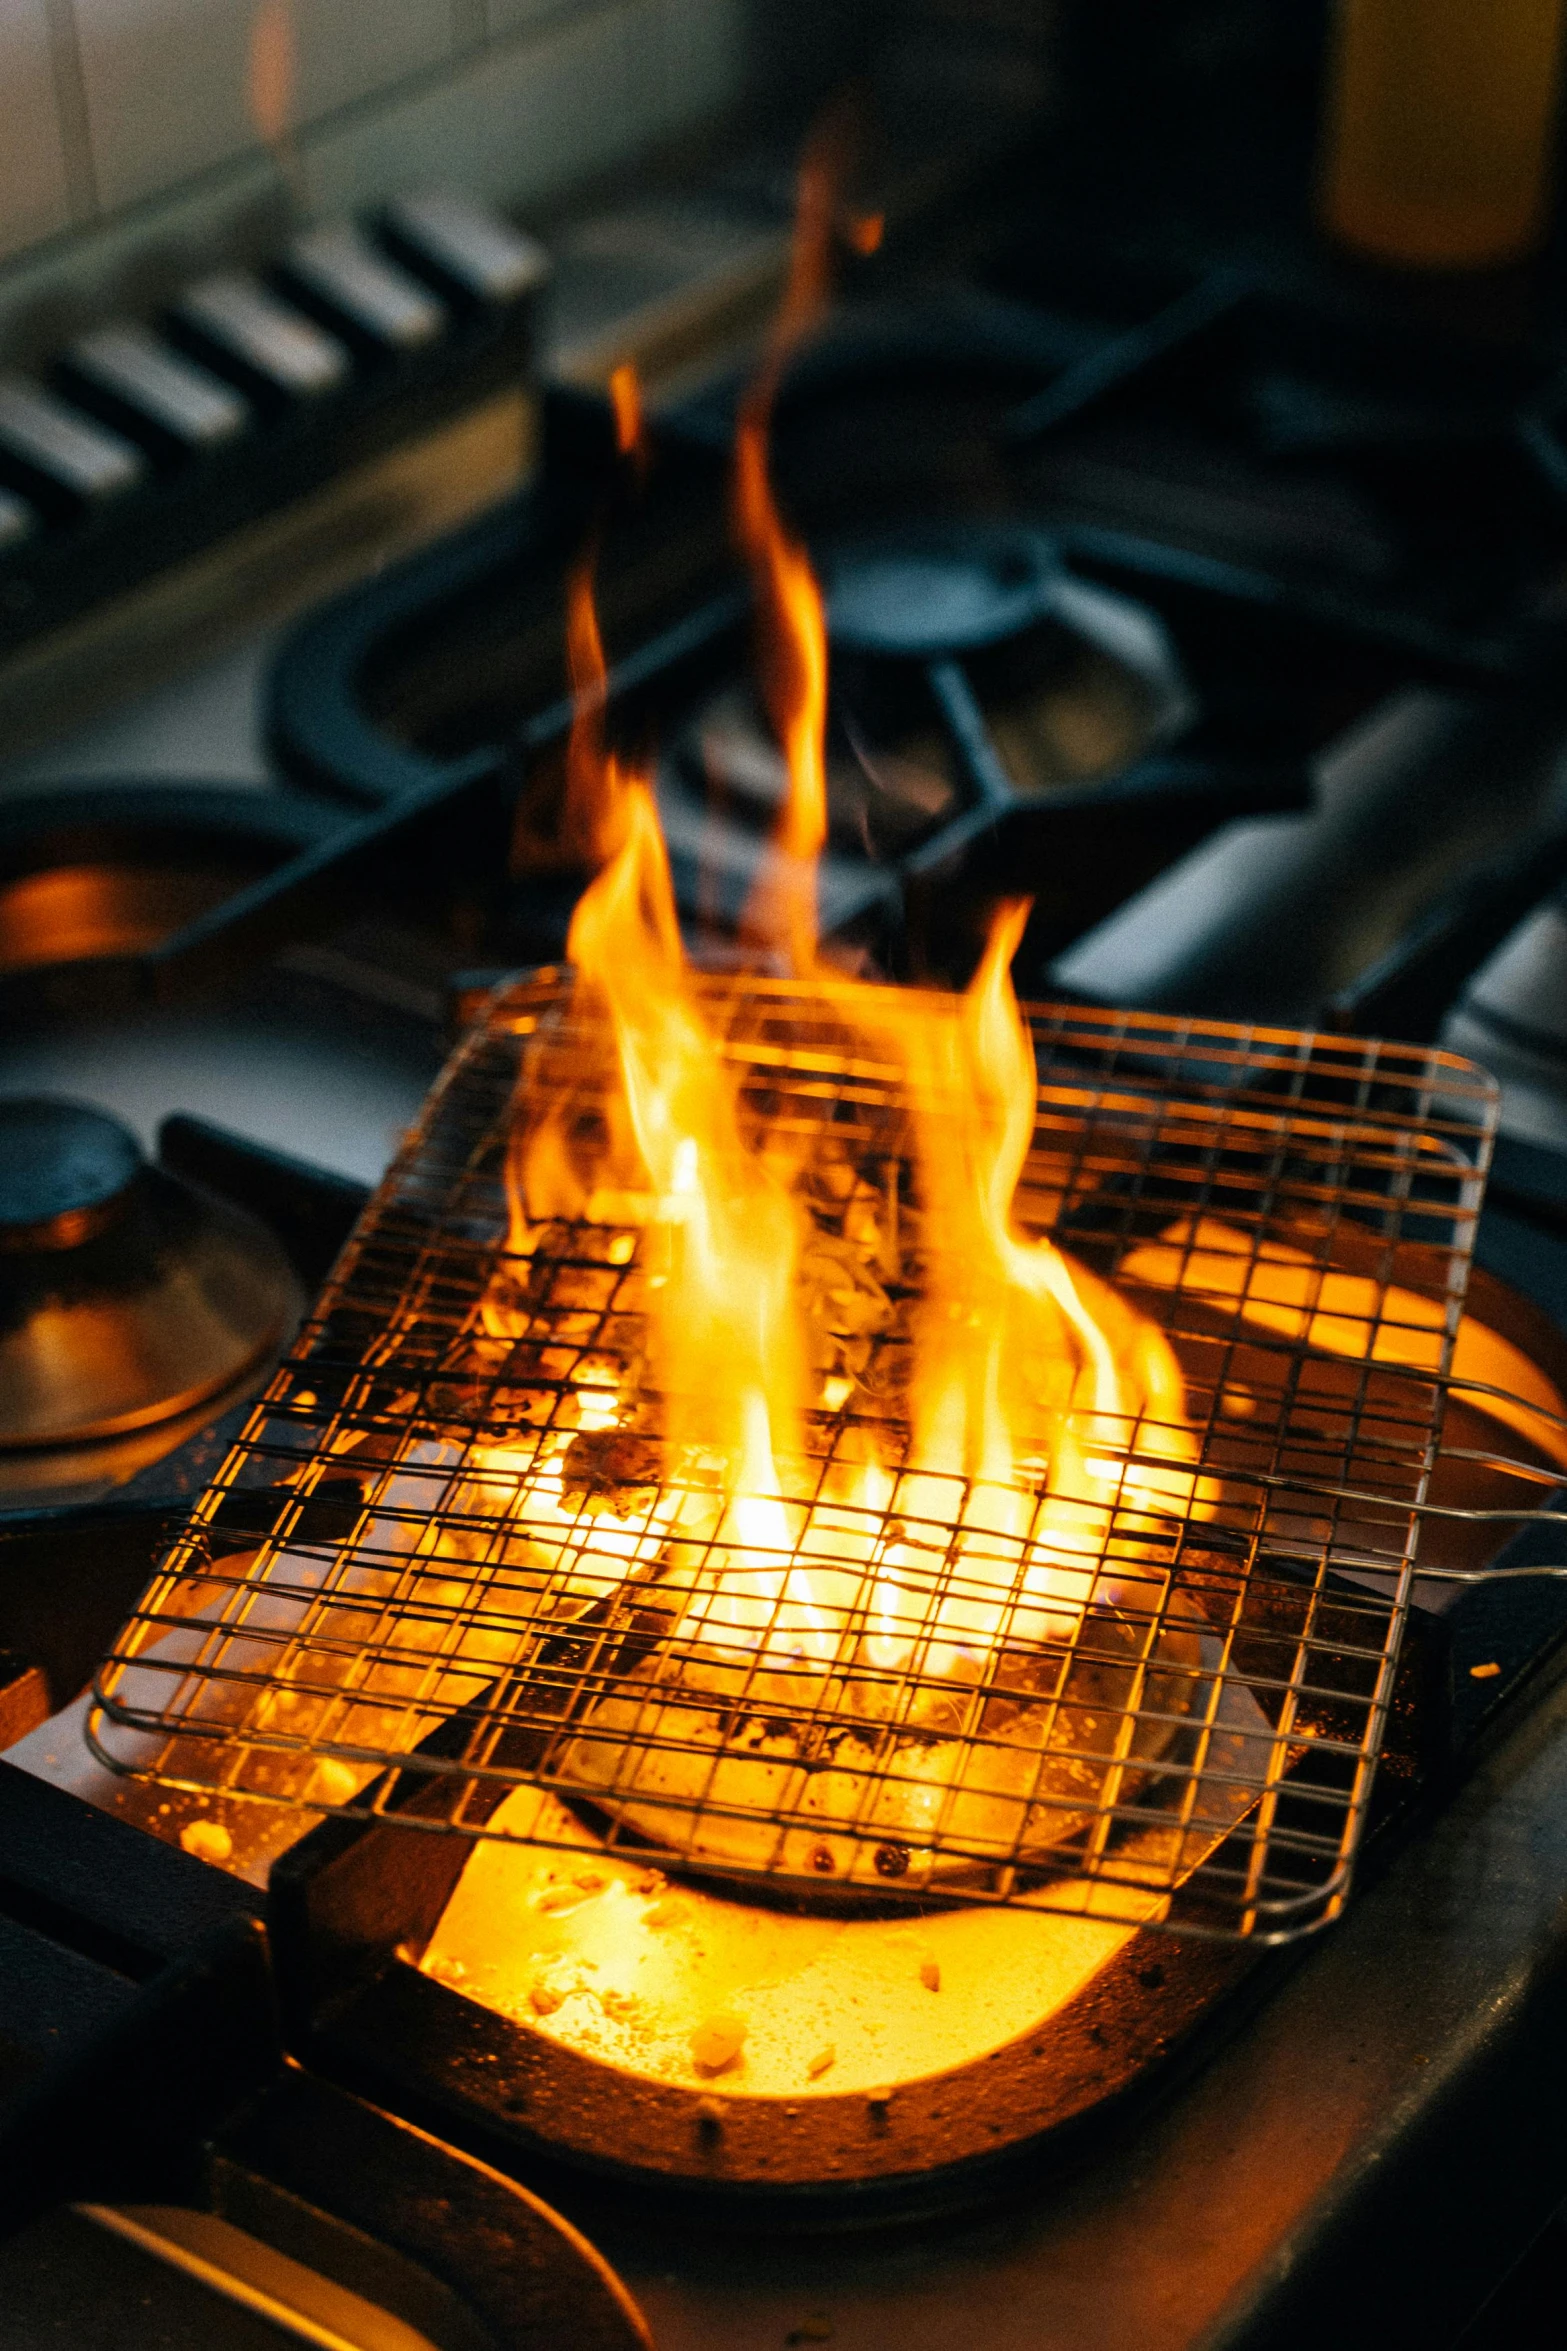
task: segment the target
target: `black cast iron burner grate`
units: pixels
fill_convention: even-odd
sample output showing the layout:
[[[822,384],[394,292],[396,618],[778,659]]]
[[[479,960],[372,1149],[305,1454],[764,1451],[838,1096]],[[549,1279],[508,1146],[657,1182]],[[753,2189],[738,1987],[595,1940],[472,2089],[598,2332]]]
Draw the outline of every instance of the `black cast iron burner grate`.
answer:
[[[1341,1908],[1364,1825],[1448,1388],[1453,1358],[1494,1115],[1491,1081],[1455,1057],[1409,1047],[1072,1008],[1030,1012],[1040,1075],[1036,1134],[1013,1213],[1115,1283],[1168,1336],[1184,1374],[1192,1456],[1151,1417],[1121,1430],[1089,1558],[1076,1536],[1076,1607],[1042,1614],[1031,1578],[1049,1504],[1003,1540],[978,1486],[949,1478],[940,1504],[897,1456],[899,1296],[917,1282],[917,1246],[885,1281],[882,1328],[827,1336],[847,1349],[842,1409],[819,1412],[785,1482],[793,1566],[818,1574],[829,1649],[804,1661],[777,1647],[782,1597],[742,1632],[717,1630],[735,1536],[702,1472],[661,1456],[658,1398],[638,1390],[640,1234],[622,1218],[554,1225],[508,1260],[507,1146],[522,1074],[531,1102],[580,1098],[603,1074],[606,1041],[557,974],[503,990],[453,1060],[294,1347],[99,1675],[90,1736],[106,1761],[141,1778],[471,1834],[568,1841],[588,1817],[611,1849],[796,1895],[1034,1906],[1275,1941],[1306,1931]],[[749,1114],[907,1204],[907,1098],[846,1028],[841,997],[774,981],[703,983]],[[873,1527],[843,1501],[842,1476],[870,1427],[897,1483]],[[942,1636],[976,1590],[993,1613],[979,1664]],[[811,1207],[829,1243],[841,1181]],[[891,1589],[901,1645],[876,1648]]]

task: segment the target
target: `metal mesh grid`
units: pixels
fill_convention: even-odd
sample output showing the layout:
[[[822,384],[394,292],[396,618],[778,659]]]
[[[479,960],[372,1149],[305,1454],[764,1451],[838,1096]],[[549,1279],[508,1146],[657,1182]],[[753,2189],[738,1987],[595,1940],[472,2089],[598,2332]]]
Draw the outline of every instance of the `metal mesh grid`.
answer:
[[[579,1089],[604,1049],[548,974],[502,993],[453,1060],[292,1351],[98,1677],[89,1735],[113,1767],[176,1786],[406,1818],[411,1826],[550,1841],[566,1804],[618,1851],[825,1894],[1032,1905],[1279,1941],[1333,1916],[1345,1895],[1389,1704],[1422,1509],[1435,1459],[1494,1117],[1491,1082],[1465,1062],[1423,1049],[1074,1008],[1034,1008],[1039,1122],[1014,1213],[1124,1288],[1175,1347],[1199,1455],[1201,1503],[1160,1511],[1114,1487],[1087,1601],[1072,1625],[1030,1630],[1018,1582],[982,1673],[938,1665],[928,1629],[972,1575],[984,1512],[959,1479],[939,1509],[901,1478],[879,1529],[849,1525],[834,1470],[873,1403],[887,1340],[861,1342],[849,1403],[812,1424],[793,1524],[813,1568],[897,1533],[907,1609],[928,1637],[900,1669],[876,1666],[867,1578],[834,1610],[834,1666],[803,1671],[771,1659],[766,1628],[717,1663],[686,1580],[667,1586],[672,1472],[656,1465],[656,1425],[593,1427],[583,1399],[617,1393],[639,1348],[634,1237],[611,1220],[557,1225],[529,1259],[507,1268],[506,1143],[524,1060],[532,1089]],[[855,1054],[829,1005],[782,982],[712,982],[706,1000],[744,1074],[747,1110],[898,1196],[906,1106],[891,1075]],[[1018,1570],[1019,1546],[979,1544],[988,1592]],[[1168,1461],[1168,1432],[1139,1423],[1127,1461]]]

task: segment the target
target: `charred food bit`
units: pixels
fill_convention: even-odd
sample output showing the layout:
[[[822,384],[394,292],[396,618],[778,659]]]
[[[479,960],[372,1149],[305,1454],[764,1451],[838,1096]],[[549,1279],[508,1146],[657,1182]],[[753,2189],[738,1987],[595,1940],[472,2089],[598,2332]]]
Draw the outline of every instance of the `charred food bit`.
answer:
[[[588,1513],[607,1511],[622,1520],[647,1509],[649,1495],[658,1489],[662,1476],[662,1453],[656,1440],[627,1430],[579,1430],[565,1451],[562,1470],[562,1495],[567,1502],[578,1500]]]

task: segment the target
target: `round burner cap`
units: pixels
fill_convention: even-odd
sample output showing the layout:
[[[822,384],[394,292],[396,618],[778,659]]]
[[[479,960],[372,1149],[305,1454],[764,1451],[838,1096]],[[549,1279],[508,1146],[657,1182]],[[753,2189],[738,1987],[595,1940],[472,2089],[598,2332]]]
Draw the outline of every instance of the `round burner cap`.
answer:
[[[994,523],[957,528],[935,524],[847,545],[826,554],[824,564],[829,635],[838,648],[899,658],[928,660],[975,650],[1032,627],[1049,613],[1063,568],[1052,540],[1025,523]]]
[[[300,1303],[291,1270],[274,1234],[242,1211],[144,1159],[135,1135],[110,1114],[68,1099],[0,1096],[0,1491],[16,1490],[8,1457],[27,1454],[43,1488],[82,1482],[77,1455],[101,1441],[152,1428],[237,1388],[282,1341]]]
[[[55,1249],[73,1247],[99,1232],[144,1165],[140,1145],[131,1130],[103,1111],[65,1099],[45,1097],[0,1097],[0,1248]]]

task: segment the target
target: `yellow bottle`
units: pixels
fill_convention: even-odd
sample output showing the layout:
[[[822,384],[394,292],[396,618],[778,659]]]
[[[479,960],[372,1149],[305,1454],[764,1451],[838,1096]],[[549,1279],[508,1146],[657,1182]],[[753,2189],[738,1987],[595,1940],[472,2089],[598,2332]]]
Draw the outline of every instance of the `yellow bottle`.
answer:
[[[1566,0],[1339,0],[1325,126],[1321,212],[1326,227],[1347,244],[1386,262],[1435,268],[1486,266],[1519,258],[1539,240],[1551,187],[1551,154]]]

